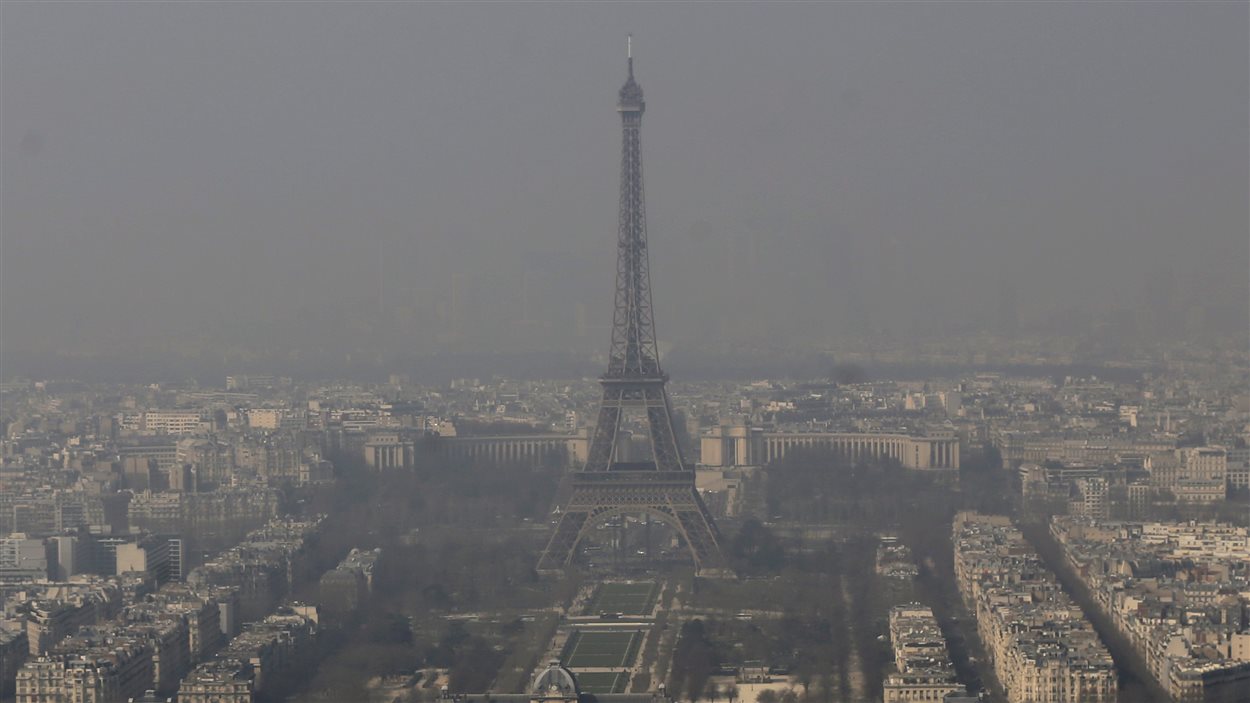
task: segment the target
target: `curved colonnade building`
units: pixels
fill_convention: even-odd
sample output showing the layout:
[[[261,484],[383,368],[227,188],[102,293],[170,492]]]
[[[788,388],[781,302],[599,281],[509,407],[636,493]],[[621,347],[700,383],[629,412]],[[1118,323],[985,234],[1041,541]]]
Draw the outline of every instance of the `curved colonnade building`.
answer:
[[[740,425],[727,425],[714,428],[702,435],[700,466],[711,469],[762,466],[779,459],[794,449],[821,450],[835,452],[853,461],[890,458],[896,460],[905,468],[917,470],[957,470],[960,465],[959,439],[950,432],[920,436],[886,433],[788,432]],[[426,441],[434,452],[450,458],[504,464],[535,465],[556,462],[578,467],[585,462],[588,445],[587,435],[544,434],[499,436],[422,437],[406,431],[372,432],[364,445],[365,460],[371,467],[381,469],[413,467],[419,444]]]
[[[376,469],[411,468],[415,463],[419,445],[428,442],[428,449],[439,455],[456,459],[501,464],[537,465],[550,463],[579,465],[585,461],[588,441],[586,435],[534,434],[503,436],[461,436],[441,437],[404,431],[372,432],[363,447],[366,463]]]
[[[796,449],[819,450],[834,452],[853,461],[886,458],[897,460],[905,468],[920,470],[957,470],[960,464],[959,440],[952,432],[922,436],[885,433],[800,432],[785,432],[738,424],[718,426],[701,437],[701,464],[710,468],[728,468],[766,465],[785,456],[789,452]]]

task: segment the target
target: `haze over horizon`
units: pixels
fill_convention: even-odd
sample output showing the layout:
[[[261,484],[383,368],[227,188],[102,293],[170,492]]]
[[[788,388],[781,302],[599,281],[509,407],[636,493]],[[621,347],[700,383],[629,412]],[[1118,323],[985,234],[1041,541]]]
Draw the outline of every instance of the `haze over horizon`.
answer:
[[[57,354],[257,356],[406,349],[416,353],[603,353],[611,314],[619,149],[616,91],[625,77],[625,35],[633,32],[637,74],[648,104],[642,132],[657,328],[673,349],[816,348],[856,335],[897,339],[942,333],[1085,332],[1098,320],[1144,339],[1246,335],[1250,313],[1250,6],[1245,3],[1081,3],[745,5],[544,5],[7,3],[0,8],[0,377],[23,372],[24,361]]]

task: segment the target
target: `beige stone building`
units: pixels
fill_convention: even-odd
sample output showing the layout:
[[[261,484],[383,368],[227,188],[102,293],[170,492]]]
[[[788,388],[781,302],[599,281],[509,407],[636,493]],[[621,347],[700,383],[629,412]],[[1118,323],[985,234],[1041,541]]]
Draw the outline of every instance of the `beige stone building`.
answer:
[[[945,641],[931,610],[917,602],[893,607],[889,614],[889,627],[891,647],[894,655],[894,668],[886,677],[883,687],[883,703],[939,702],[948,694],[966,694],[965,687],[957,683]]]
[[[372,431],[364,445],[365,462],[371,467],[379,470],[414,467],[419,450],[428,450],[446,458],[501,464],[536,465],[553,462],[576,466],[585,462],[588,449],[588,438],[586,434],[535,434],[500,436],[458,436],[442,437],[399,430]]]
[[[960,512],[952,525],[957,583],[965,604],[975,615],[978,633],[1009,703],[1112,703],[1118,696],[1118,676],[1111,657],[1078,606],[1069,599],[1035,551],[1005,517]]]
[[[701,464],[705,466],[730,468],[767,465],[796,449],[824,450],[836,453],[854,461],[865,459],[894,459],[906,468],[921,470],[957,470],[960,465],[960,441],[950,433],[931,436],[916,436],[882,433],[795,432],[776,431],[739,424],[715,426],[700,438]]]

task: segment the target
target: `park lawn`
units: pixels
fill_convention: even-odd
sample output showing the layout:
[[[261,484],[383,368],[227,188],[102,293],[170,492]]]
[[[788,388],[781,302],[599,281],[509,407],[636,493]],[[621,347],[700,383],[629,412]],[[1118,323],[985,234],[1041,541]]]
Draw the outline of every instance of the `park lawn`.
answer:
[[[606,694],[623,693],[628,682],[628,674],[609,672],[589,672],[585,673],[575,674],[580,689],[583,693],[600,694]]]
[[[608,613],[620,613],[626,615],[645,615],[650,613],[659,590],[659,584],[654,582],[627,583],[621,582],[602,583],[587,609],[589,614]]]
[[[564,658],[564,665],[570,668],[621,668],[631,666],[638,653],[642,638],[641,631],[578,631],[571,637]]]

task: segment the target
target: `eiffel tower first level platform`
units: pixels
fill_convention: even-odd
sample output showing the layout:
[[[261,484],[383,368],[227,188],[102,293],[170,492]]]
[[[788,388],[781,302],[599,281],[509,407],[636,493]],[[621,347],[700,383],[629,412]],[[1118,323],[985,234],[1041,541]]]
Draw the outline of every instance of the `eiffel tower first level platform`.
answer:
[[[555,530],[537,565],[541,572],[557,571],[571,564],[579,543],[586,535],[617,515],[646,513],[671,527],[686,545],[700,574],[725,573],[717,529],[695,486],[694,473],[686,467],[674,430],[671,407],[665,388],[667,377],[661,369],[652,307],[642,171],[640,126],[645,107],[642,90],[634,79],[632,52],[629,57],[627,81],[619,92],[618,109],[622,122],[622,146],[615,299],[608,369],[600,381],[604,393],[584,468],[571,474],[572,497],[562,509]],[[617,462],[622,417],[636,411],[649,430],[651,461],[626,464]]]

